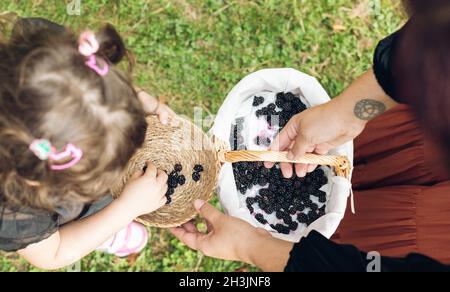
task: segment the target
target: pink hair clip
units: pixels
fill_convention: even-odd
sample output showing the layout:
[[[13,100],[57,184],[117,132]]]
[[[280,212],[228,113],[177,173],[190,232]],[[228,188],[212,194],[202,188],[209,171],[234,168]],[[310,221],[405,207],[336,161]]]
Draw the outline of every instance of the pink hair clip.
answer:
[[[68,144],[63,152],[57,153],[51,153],[49,157],[52,160],[56,161],[64,159],[71,158],[71,159],[68,163],[60,165],[51,165],[51,169],[54,170],[64,170],[72,167],[78,163],[82,158],[83,154],[82,150],[76,147],[72,144]]]
[[[36,139],[30,144],[29,148],[39,159],[44,160],[51,160],[56,161],[71,158],[69,162],[59,165],[51,165],[51,170],[63,170],[71,168],[75,165],[82,159],[83,155],[83,151],[72,144],[69,143],[65,148],[66,149],[58,154],[55,149],[51,144],[49,140],[45,139]]]
[[[100,76],[105,76],[109,71],[109,66],[107,62],[103,61],[103,66],[104,67],[100,68],[97,63],[97,59],[95,55],[99,51],[100,46],[96,38],[94,33],[90,31],[86,31],[81,34],[79,38],[79,53],[88,58],[85,64],[93,70]]]

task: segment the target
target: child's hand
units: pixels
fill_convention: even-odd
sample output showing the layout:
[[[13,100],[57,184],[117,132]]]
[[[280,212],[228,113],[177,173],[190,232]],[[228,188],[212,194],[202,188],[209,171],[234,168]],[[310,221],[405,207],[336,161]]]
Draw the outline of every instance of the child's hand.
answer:
[[[147,168],[145,172],[142,170],[135,173],[130,179],[126,185],[119,199],[123,201],[127,206],[127,210],[134,212],[136,217],[153,212],[163,206],[167,201],[165,195],[168,188],[167,182],[168,176],[164,171],[158,170],[153,163],[147,161]]]
[[[138,92],[138,97],[142,104],[143,104],[144,110],[147,114],[153,114],[158,116],[162,124],[167,124],[168,120],[169,117],[177,115],[167,106],[167,105],[153,97],[144,91],[139,89]]]

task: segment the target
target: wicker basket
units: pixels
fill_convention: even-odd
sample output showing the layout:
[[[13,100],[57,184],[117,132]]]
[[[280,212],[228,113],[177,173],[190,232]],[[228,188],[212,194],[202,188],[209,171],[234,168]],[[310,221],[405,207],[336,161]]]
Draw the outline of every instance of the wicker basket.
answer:
[[[307,163],[333,166],[337,175],[349,178],[350,164],[346,157],[338,156],[308,154],[296,161],[288,160],[286,152],[260,151],[229,151],[225,143],[207,135],[189,121],[179,118],[172,119],[167,125],[162,125],[156,117],[150,116],[146,119],[149,125],[144,145],[129,161],[122,179],[111,189],[114,197],[119,196],[131,175],[144,167],[147,161],[151,161],[160,169],[171,173],[175,164],[180,163],[183,168],[182,173],[186,178],[186,184],[177,188],[172,198],[172,203],[139,218],[137,220],[145,225],[164,228],[175,227],[187,222],[197,215],[192,203],[197,199],[210,200],[216,187],[221,166],[224,162],[257,161]],[[193,168],[197,163],[204,166],[200,181],[194,182],[191,177]]]

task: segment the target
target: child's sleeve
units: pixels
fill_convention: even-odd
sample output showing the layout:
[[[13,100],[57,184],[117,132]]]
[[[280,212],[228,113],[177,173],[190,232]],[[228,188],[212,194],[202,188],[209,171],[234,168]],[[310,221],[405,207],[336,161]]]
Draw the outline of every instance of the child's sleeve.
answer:
[[[38,211],[27,208],[13,209],[15,208],[8,208],[0,205],[0,250],[11,252],[26,248],[28,245],[39,242],[47,238],[58,231],[58,216],[45,211]]]

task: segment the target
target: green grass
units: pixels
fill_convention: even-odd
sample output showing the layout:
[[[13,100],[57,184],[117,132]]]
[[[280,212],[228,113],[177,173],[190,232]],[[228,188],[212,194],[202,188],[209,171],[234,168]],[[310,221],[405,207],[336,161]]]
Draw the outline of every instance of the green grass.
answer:
[[[228,91],[244,76],[259,69],[273,67],[292,67],[314,76],[321,82],[331,96],[337,95],[358,75],[370,68],[373,52],[378,40],[399,28],[404,19],[398,0],[268,0],[253,1],[243,0],[228,1],[222,0],[123,0],[81,0],[81,16],[67,15],[64,1],[32,0],[28,1],[10,0],[0,2],[0,12],[11,11],[23,17],[40,16],[69,26],[76,30],[87,28],[95,29],[108,21],[116,26],[137,58],[135,74],[136,82],[153,94],[167,96],[167,100],[174,110],[181,114],[192,116],[194,106],[202,106],[205,115],[215,114]],[[150,244],[134,263],[95,252],[82,260],[82,271],[231,271],[256,269],[239,263],[210,259],[186,248],[165,231],[153,229]],[[0,254],[0,271],[16,271],[35,270],[14,254]]]

